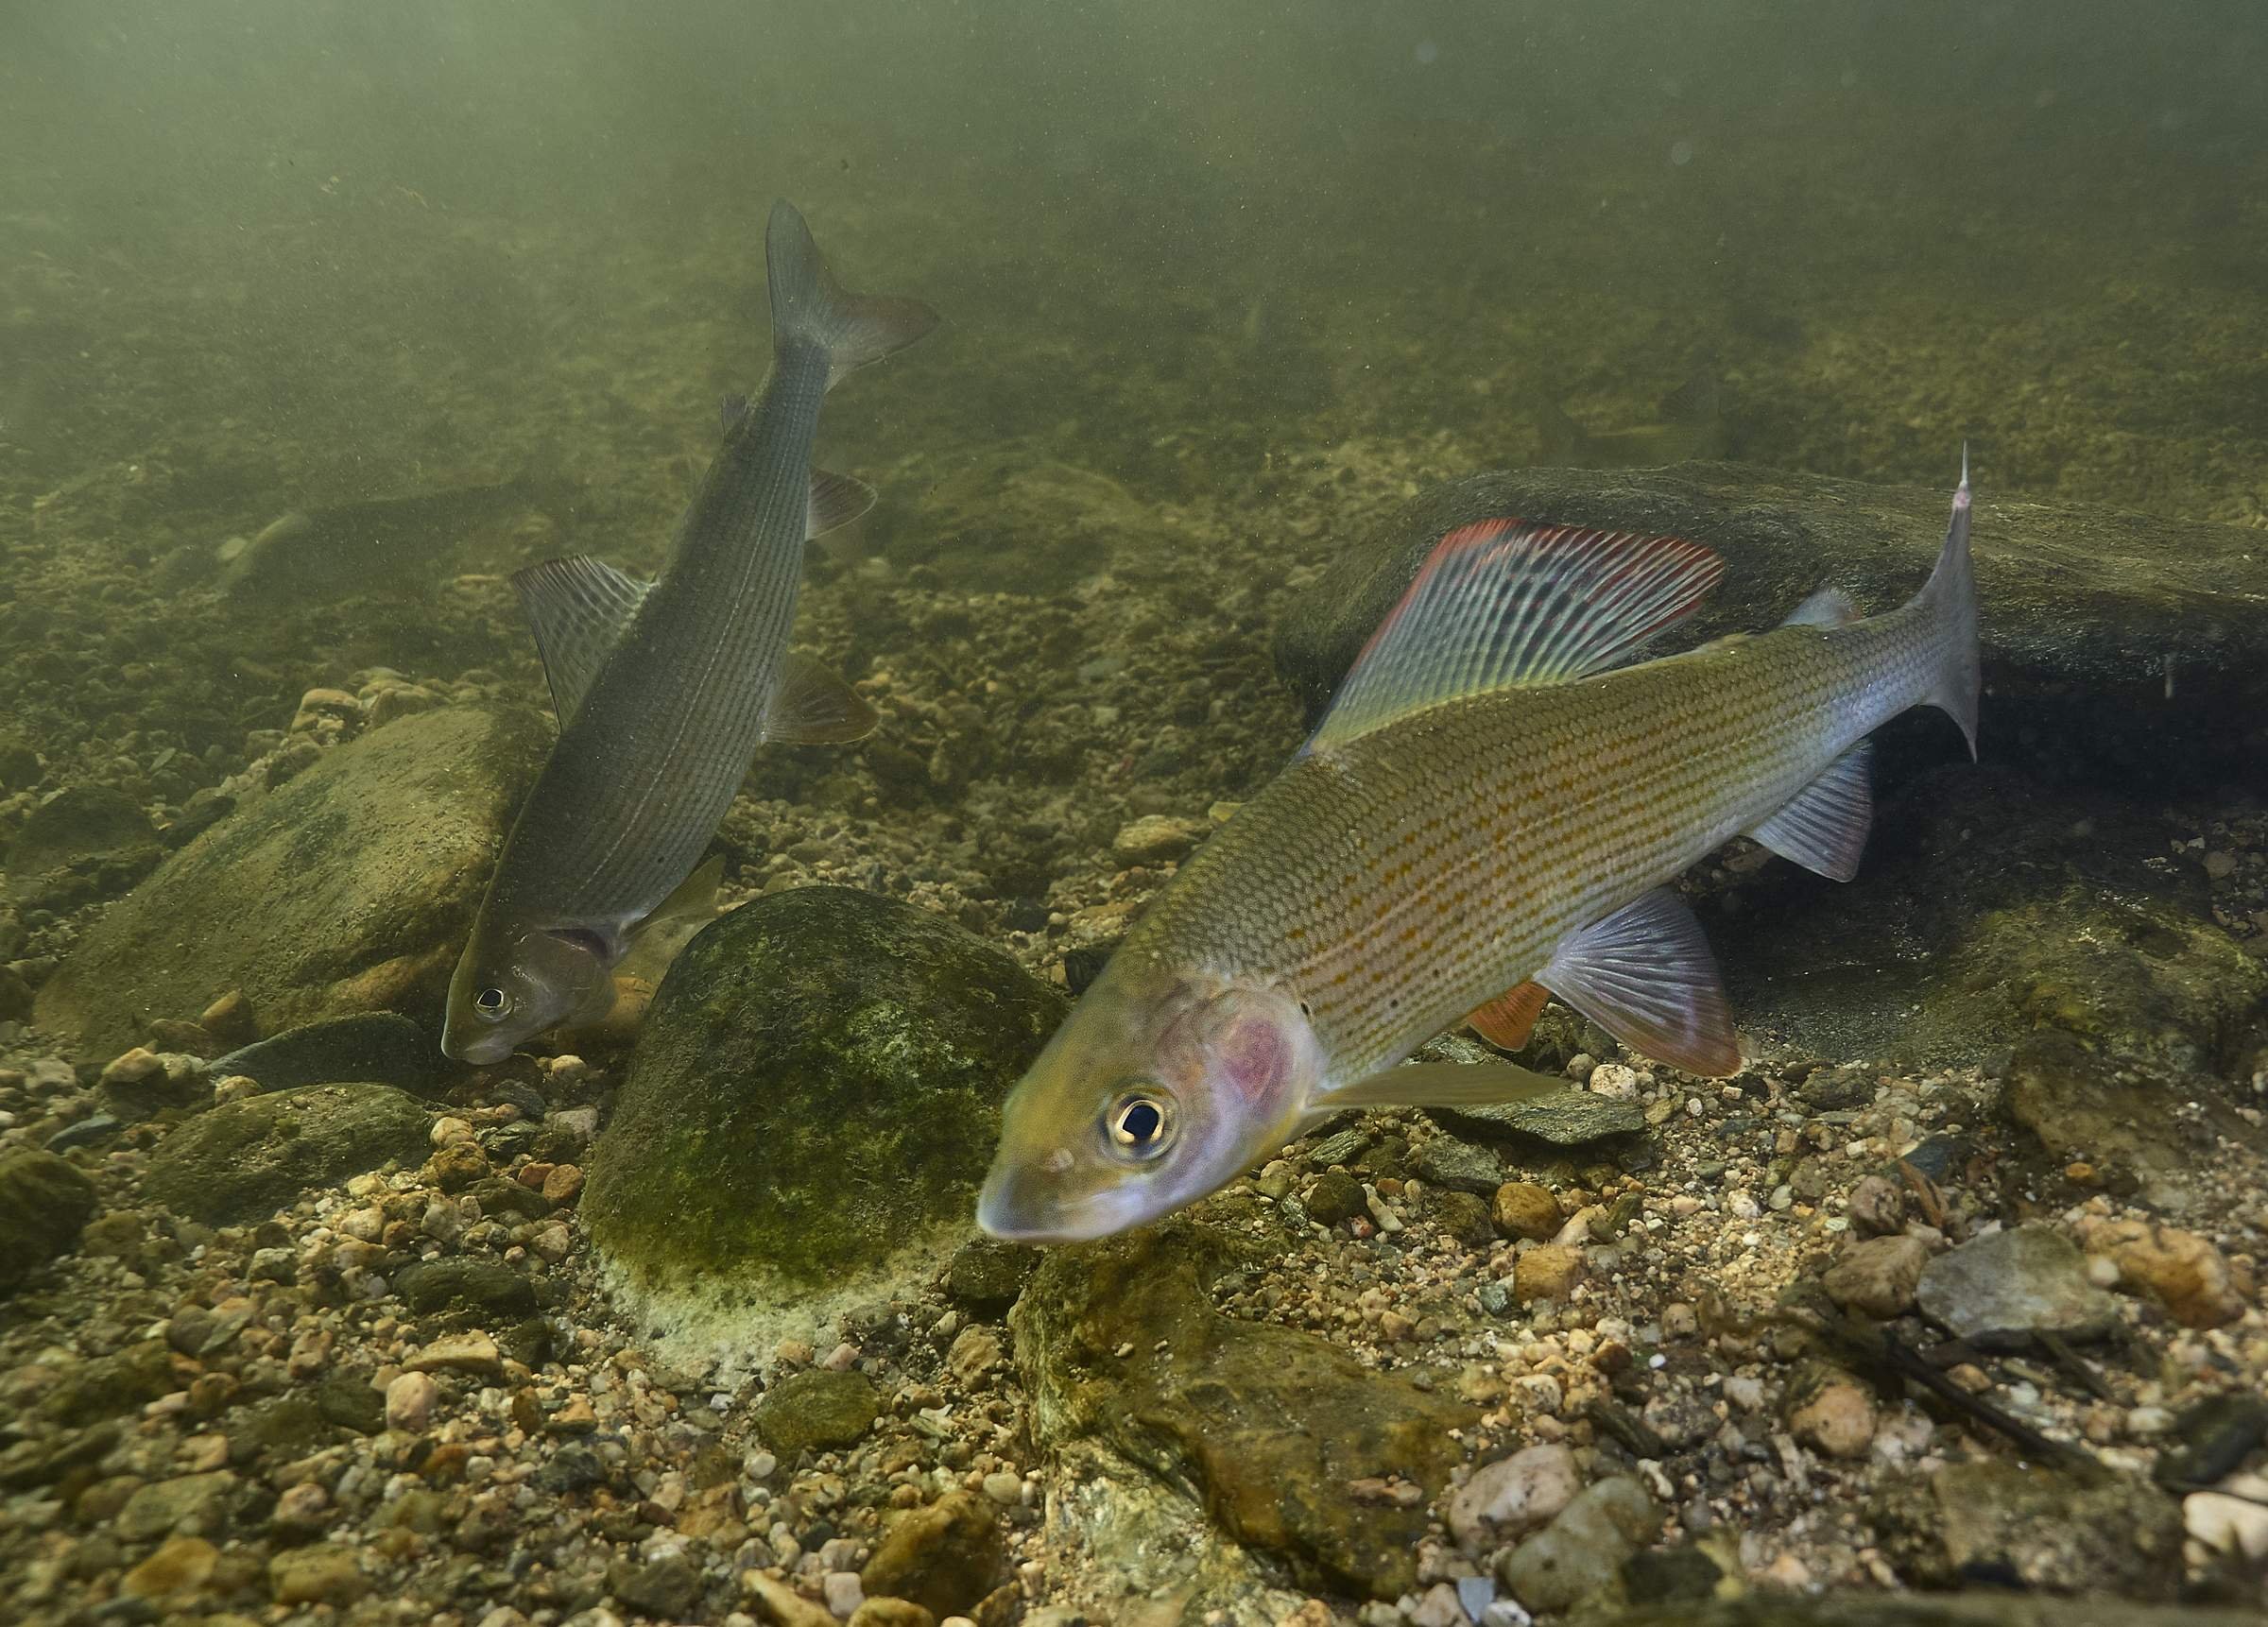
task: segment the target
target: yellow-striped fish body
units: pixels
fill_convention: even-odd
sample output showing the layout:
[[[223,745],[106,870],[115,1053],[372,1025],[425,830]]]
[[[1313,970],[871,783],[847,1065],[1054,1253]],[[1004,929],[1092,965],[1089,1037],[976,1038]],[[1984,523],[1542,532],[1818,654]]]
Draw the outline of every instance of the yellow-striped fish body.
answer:
[[[1702,1074],[1730,1074],[1741,1061],[1722,987],[1697,922],[1665,882],[1737,833],[1838,880],[1853,875],[1871,818],[1865,735],[1896,713],[1928,703],[1954,715],[1973,746],[1979,676],[1966,470],[1942,554],[1926,587],[1899,610],[1859,621],[1839,593],[1815,594],[1779,629],[1633,666],[1613,664],[1696,606],[1723,571],[1715,554],[1687,541],[1489,522],[1447,536],[1363,654],[1300,756],[1187,865],[1129,934],[1010,1099],[978,1218],[995,1235],[1039,1242],[1096,1237],[1153,1219],[1218,1188],[1319,1113],[1348,1105],[1503,1100],[1535,1088],[1522,1070],[1395,1065],[1469,1014],[1489,1037],[1516,1044],[1550,992],[1649,1055]]]

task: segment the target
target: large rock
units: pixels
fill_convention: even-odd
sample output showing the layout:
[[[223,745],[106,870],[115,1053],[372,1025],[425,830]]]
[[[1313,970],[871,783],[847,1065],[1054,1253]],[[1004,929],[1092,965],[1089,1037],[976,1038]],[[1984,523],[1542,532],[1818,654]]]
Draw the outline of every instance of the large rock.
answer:
[[[1890,1481],[1870,1500],[1870,1515],[1885,1553],[1903,1580],[1919,1586],[1949,1586],[1985,1572],[2011,1575],[2022,1587],[2052,1592],[2171,1600],[2182,1580],[2183,1526],[2179,1506],[2153,1482],[2133,1474],[2053,1469],[1993,1459],[1977,1459]]]
[[[2000,500],[1984,471],[1974,531],[1985,661],[1984,736],[1987,751],[2118,777],[2184,775],[2208,785],[2224,777],[2259,785],[2268,774],[2268,555],[2251,529]],[[1719,463],[1635,471],[1534,469],[1470,475],[1423,491],[1367,537],[1349,543],[1278,629],[1276,663],[1312,711],[1318,711],[1374,627],[1400,596],[1431,545],[1453,527],[1500,515],[1692,538],[1726,556],[1727,580],[1678,640],[1770,627],[1822,583],[1844,587],[1870,610],[1895,607],[1919,587],[1942,540],[1953,471],[1950,445],[1944,487],[1887,487]]]
[[[2006,769],[1963,763],[1934,770],[1882,805],[1858,877],[1840,885],[1774,860],[1741,885],[1731,905],[1705,900],[1701,912],[1744,1034],[1783,1036],[1816,1053],[1930,1062],[1976,1058],[2051,1027],[2185,1088],[2187,1074],[2226,1075],[2268,1017],[2268,968],[2213,921],[2208,878],[2197,860],[2169,853],[2162,819],[2098,794],[2050,792]]]
[[[628,1064],[612,1123],[588,1157],[582,1213],[617,1285],[663,1330],[748,1349],[755,1333],[813,1326],[902,1269],[931,1269],[972,1231],[973,1193],[994,1149],[1000,1103],[1062,1017],[1062,997],[999,950],[937,916],[864,892],[826,886],[775,894],[722,916],[691,940],[659,989]]]
[[[43,1265],[74,1247],[96,1206],[96,1191],[90,1178],[54,1153],[32,1151],[0,1156],[0,1293],[10,1292]]]
[[[304,1190],[374,1169],[393,1158],[415,1162],[427,1149],[431,1113],[419,1101],[388,1086],[342,1083],[237,1099],[189,1121],[165,1137],[149,1158],[143,1197],[192,1219],[217,1225],[257,1219],[291,1202]]]
[[[534,712],[457,707],[404,718],[330,753],[318,764],[195,839],[98,920],[37,998],[38,1025],[85,1052],[107,1055],[140,1041],[151,1018],[196,1018],[221,992],[240,988],[266,1022],[280,1026],[358,1010],[401,1009],[438,1023],[443,991],[501,839],[549,745],[549,727]]]
[[[1415,1548],[1461,1448],[1450,1433],[1475,1421],[1473,1408],[1364,1364],[1349,1351],[1301,1330],[1223,1316],[1212,1308],[1207,1282],[1241,1263],[1231,1234],[1185,1221],[1049,1256],[1009,1316],[1037,1443],[1054,1451],[1095,1443],[1171,1486],[1194,1488],[1217,1525],[1237,1543],[1280,1556],[1303,1584],[1392,1600],[1416,1583]],[[1414,1483],[1422,1494],[1406,1507],[1385,1492],[1389,1476]]]

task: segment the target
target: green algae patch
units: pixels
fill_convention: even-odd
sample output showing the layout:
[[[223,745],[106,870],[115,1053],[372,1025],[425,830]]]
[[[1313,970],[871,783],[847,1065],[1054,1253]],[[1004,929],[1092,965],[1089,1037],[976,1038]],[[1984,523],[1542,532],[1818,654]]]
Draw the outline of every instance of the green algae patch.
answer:
[[[770,896],[723,916],[693,940],[667,974],[628,1063],[614,1119],[590,1156],[582,1213],[616,1288],[660,1327],[747,1326],[791,1303],[814,1315],[827,1295],[876,1281],[892,1262],[947,1250],[971,1231],[974,1193],[996,1143],[1001,1102],[1064,1015],[1064,998],[1002,951],[954,924],[906,904],[850,889],[816,886]]]

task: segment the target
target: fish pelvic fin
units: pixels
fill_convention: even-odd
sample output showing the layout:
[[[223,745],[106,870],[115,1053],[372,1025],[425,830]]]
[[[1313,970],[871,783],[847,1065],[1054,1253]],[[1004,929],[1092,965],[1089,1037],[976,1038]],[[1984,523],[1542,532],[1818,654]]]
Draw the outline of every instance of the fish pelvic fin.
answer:
[[[1970,543],[1971,495],[1965,444],[1960,482],[1954,493],[1946,539],[1931,576],[1913,602],[1934,633],[1938,656],[1924,701],[1949,713],[1961,728],[1974,760],[1977,755],[1978,713],[1982,684],[1977,600]]]
[[[1724,560],[1709,548],[1679,539],[1535,524],[1517,519],[1497,519],[1461,527],[1447,534],[1431,552],[1400,603],[1372,635],[1304,751],[1321,750],[1420,711],[1470,694],[1569,681],[1624,661],[1658,632],[1693,610],[1724,573]]]
[[[828,354],[830,388],[852,370],[912,344],[936,325],[937,314],[923,302],[908,299],[850,295],[832,277],[800,213],[783,199],[773,205],[766,231],[767,271],[776,346],[802,343],[818,345]]]
[[[1470,1013],[1466,1021],[1490,1044],[1506,1051],[1517,1051],[1526,1043],[1549,998],[1549,992],[1535,982],[1524,982]]]

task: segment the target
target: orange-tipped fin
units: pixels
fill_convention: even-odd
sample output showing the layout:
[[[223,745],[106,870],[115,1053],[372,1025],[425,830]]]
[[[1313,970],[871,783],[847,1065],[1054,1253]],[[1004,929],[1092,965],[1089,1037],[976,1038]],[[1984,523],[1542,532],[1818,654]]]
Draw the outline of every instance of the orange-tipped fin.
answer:
[[[1525,1044],[1537,1020],[1549,999],[1549,992],[1540,985],[1530,980],[1471,1012],[1467,1022],[1490,1044],[1507,1052],[1517,1050]]]

